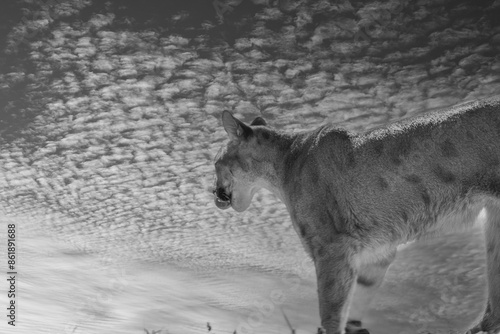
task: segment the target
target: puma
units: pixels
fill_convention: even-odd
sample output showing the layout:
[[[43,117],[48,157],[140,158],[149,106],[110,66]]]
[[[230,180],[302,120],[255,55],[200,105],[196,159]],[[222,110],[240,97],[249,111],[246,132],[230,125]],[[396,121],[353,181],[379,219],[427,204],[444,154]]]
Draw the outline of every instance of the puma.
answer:
[[[248,126],[225,110],[222,115],[222,122],[230,140],[218,155],[215,162],[216,176],[214,198],[216,206],[221,209],[232,208],[240,213],[249,207],[253,195],[261,188],[270,189],[286,206],[296,231],[315,264],[322,328],[328,334],[357,333],[370,333],[362,327],[362,316],[393,259],[398,245],[424,236],[442,231],[471,227],[482,209],[486,211],[485,235],[487,255],[488,298],[483,317],[467,333],[485,332],[492,334],[500,332],[500,99],[490,99],[466,104],[400,121],[365,133],[357,134],[329,125],[322,126],[313,131],[290,133],[273,129],[259,116]]]

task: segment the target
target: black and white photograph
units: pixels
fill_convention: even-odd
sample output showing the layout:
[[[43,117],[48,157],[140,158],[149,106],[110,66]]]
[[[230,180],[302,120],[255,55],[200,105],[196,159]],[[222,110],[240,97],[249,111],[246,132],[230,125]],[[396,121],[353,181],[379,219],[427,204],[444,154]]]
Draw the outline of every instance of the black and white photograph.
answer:
[[[1,334],[500,334],[500,0],[5,0],[0,7],[0,301]]]

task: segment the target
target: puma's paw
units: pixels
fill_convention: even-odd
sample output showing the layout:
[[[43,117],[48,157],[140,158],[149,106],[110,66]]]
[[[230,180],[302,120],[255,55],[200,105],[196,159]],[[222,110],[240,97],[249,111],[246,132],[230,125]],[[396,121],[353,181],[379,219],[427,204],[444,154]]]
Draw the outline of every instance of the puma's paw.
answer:
[[[361,328],[362,324],[361,321],[354,320],[350,320],[346,325],[345,332],[345,334],[370,334],[368,330],[363,328]],[[326,332],[322,327],[318,328],[317,334],[326,334]]]
[[[345,331],[346,334],[369,334],[369,331],[366,329],[362,328],[361,329],[362,325],[361,321],[355,320],[351,320],[347,322],[347,323]]]
[[[346,330],[345,334],[370,334],[368,330],[364,328],[358,328],[360,329],[352,330]]]

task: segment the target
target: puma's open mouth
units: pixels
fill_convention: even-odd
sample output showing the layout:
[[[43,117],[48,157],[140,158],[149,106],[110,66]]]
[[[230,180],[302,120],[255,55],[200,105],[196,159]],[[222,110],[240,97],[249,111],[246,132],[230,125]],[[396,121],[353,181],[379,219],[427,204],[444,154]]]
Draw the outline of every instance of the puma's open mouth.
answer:
[[[229,208],[231,205],[231,197],[230,193],[229,195],[221,191],[214,190],[213,192],[214,196],[214,201],[216,205],[219,209],[224,209],[222,210]]]

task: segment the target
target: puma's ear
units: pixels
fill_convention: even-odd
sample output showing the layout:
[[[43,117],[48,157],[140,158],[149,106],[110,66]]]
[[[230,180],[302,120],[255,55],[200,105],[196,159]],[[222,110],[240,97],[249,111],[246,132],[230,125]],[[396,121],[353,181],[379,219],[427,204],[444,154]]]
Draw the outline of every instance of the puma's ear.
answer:
[[[246,125],[242,122],[235,118],[229,111],[225,110],[222,115],[222,122],[225,130],[229,136],[231,141],[239,141],[248,138],[252,132],[251,128]]]
[[[256,117],[252,122],[250,125],[255,125],[260,126],[258,125],[266,126],[267,124],[267,123],[264,118],[260,117]]]

